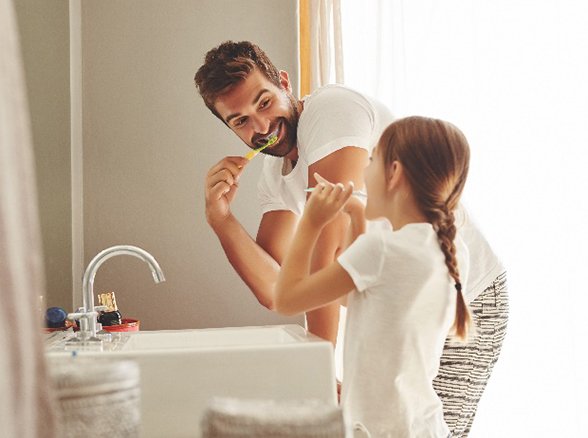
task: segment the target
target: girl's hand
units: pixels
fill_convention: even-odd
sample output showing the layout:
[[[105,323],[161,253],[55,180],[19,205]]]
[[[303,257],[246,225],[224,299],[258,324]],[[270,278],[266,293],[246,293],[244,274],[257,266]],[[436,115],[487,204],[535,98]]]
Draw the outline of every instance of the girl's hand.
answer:
[[[366,228],[365,209],[365,204],[358,198],[354,196],[350,196],[346,201],[342,209],[343,212],[350,216],[352,227],[356,234],[353,239],[354,240],[359,234],[363,234]],[[321,182],[333,185],[320,175],[316,173],[314,175],[318,182]],[[353,193],[353,182],[350,182],[352,191]]]
[[[353,191],[353,183],[349,182],[346,187],[340,183],[335,184],[331,183],[323,178],[316,172],[314,175],[318,183],[308,200],[305,207],[303,218],[314,227],[321,228],[331,221],[343,208],[351,196]]]
[[[349,244],[353,242],[360,235],[365,233],[366,229],[365,206],[357,197],[352,196],[347,202],[343,208],[343,212],[349,215],[351,222],[348,239],[349,239]]]

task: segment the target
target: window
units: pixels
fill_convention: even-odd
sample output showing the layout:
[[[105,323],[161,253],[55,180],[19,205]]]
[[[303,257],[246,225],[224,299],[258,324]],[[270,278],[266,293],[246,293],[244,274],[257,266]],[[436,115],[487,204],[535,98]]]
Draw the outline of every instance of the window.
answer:
[[[588,428],[588,380],[586,376],[588,336],[588,286],[585,273],[588,269],[588,203],[585,198],[588,181],[588,7],[583,1],[450,0],[388,0],[363,2],[342,0],[342,14],[345,84],[383,100],[398,117],[416,114],[441,118],[453,122],[465,132],[472,149],[471,172],[463,199],[508,269],[510,296],[510,322],[503,350],[479,407],[470,438],[505,436],[582,436]]]

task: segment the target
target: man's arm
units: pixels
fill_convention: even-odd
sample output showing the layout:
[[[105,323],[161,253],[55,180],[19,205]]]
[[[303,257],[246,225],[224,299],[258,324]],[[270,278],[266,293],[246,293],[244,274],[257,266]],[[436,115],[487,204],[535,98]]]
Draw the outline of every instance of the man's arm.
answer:
[[[282,211],[277,211],[264,214],[259,228],[258,237],[266,246],[258,244],[231,213],[219,226],[212,226],[230,263],[241,278],[247,285],[261,304],[272,311],[274,307],[273,288],[276,282],[280,269],[280,265],[287,250],[296,226],[297,218],[292,212]],[[269,236],[275,236],[271,240]]]
[[[271,212],[264,215],[261,222],[258,237],[261,244],[256,243],[231,212],[230,205],[234,199],[238,190],[238,181],[249,160],[242,157],[225,157],[210,169],[206,177],[205,197],[206,201],[206,215],[207,221],[219,239],[229,261],[238,274],[248,286],[261,304],[268,308],[273,310],[273,288],[278,276],[280,265],[290,242],[296,226],[297,218],[292,212]]]
[[[363,188],[363,169],[367,166],[368,154],[366,150],[355,147],[346,147],[336,151],[324,158],[309,166],[309,186],[317,185],[313,174],[316,172],[332,183],[347,183],[352,180],[357,189]],[[345,247],[348,242],[347,236],[350,223],[348,214],[340,213],[338,217],[325,226],[319,236],[311,262],[311,272],[317,271],[331,264]],[[337,337],[339,317],[339,302],[335,302],[323,307],[306,313],[308,330],[325,339],[329,340],[335,344]]]

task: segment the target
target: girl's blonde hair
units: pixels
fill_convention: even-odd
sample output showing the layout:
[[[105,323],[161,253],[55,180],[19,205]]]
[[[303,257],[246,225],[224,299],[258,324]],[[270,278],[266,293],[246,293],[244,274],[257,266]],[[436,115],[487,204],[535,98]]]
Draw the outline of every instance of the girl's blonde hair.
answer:
[[[419,207],[436,231],[449,273],[454,281],[457,294],[457,305],[453,331],[456,339],[466,340],[471,321],[471,316],[464,299],[456,255],[455,239],[456,231],[454,211],[458,205],[468,174],[470,153],[468,142],[462,132],[453,124],[437,119],[413,116],[395,121],[385,130],[380,139],[378,148],[383,157],[387,176],[393,162],[398,160],[402,165]]]

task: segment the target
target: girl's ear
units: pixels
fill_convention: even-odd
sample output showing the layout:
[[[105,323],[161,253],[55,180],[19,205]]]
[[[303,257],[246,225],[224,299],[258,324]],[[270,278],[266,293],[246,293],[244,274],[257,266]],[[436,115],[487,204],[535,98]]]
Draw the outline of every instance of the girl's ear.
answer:
[[[279,70],[280,76],[280,81],[282,88],[286,90],[291,93],[292,93],[292,88],[291,84],[289,80],[289,77],[287,72],[283,70]]]
[[[390,191],[397,190],[400,186],[404,177],[403,172],[403,168],[402,163],[396,160],[391,164],[389,172],[389,178],[387,184],[387,189],[390,193]]]

